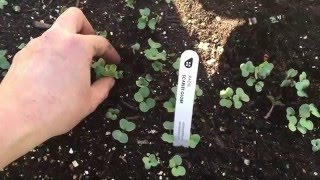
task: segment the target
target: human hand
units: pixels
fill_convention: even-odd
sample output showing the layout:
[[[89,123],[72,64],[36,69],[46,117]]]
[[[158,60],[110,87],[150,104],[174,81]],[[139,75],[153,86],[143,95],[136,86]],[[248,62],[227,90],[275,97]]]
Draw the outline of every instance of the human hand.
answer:
[[[97,106],[107,97],[110,90],[114,84],[114,79],[110,77],[103,78],[91,84],[90,77],[90,69],[93,57],[99,56],[109,60],[114,63],[120,62],[120,57],[116,51],[112,46],[105,38],[96,35],[92,27],[86,18],[80,10],[76,8],[68,8],[56,21],[50,29],[45,32],[41,36],[30,41],[27,46],[15,55],[10,69],[0,85],[0,98],[2,102],[0,106],[0,110],[6,109],[10,112],[19,114],[18,119],[24,119],[22,123],[27,123],[26,127],[30,127],[40,136],[46,138],[50,138],[67,132],[80,122],[84,118],[96,109]]]

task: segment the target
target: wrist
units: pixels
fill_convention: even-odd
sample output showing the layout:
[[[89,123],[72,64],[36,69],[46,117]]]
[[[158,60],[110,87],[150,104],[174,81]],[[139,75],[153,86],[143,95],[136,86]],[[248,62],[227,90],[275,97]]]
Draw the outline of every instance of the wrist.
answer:
[[[3,97],[0,90],[0,97],[1,101],[0,110],[0,169],[12,162],[46,140],[47,139],[42,130],[37,127],[35,123],[37,117],[33,113],[35,112],[28,112],[24,106],[28,106],[28,104],[24,104],[18,101],[17,98],[13,98]]]

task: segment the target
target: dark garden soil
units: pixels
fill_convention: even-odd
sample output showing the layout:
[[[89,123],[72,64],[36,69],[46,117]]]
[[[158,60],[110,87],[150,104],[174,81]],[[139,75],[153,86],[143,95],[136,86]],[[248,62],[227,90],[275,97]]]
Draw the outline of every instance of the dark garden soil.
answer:
[[[93,113],[68,134],[54,138],[41,145],[0,172],[0,179],[173,179],[168,166],[169,159],[175,154],[180,154],[183,158],[183,164],[187,170],[186,176],[180,179],[320,179],[320,154],[312,152],[310,140],[320,137],[319,120],[313,119],[316,128],[304,136],[297,132],[293,133],[288,129],[285,110],[288,105],[297,109],[302,103],[314,103],[320,108],[319,95],[320,80],[319,76],[320,38],[320,2],[316,0],[240,0],[177,0],[169,6],[164,0],[154,1],[137,0],[134,10],[126,7],[124,1],[114,0],[81,1],[79,6],[84,12],[97,31],[108,31],[108,38],[118,50],[123,59],[120,69],[124,70],[124,79],[118,80],[109,98]],[[195,149],[175,148],[170,144],[163,142],[160,137],[164,131],[162,124],[165,120],[173,120],[173,113],[168,113],[161,105],[173,95],[169,89],[177,83],[176,73],[171,64],[185,49],[194,49],[200,54],[201,60],[198,84],[204,90],[204,95],[196,100],[194,111],[192,132],[202,135],[201,142]],[[61,9],[75,5],[75,0],[11,0],[4,10],[0,10],[0,49],[8,49],[9,59],[18,51],[17,47],[22,43],[27,43],[31,37],[37,37],[44,31],[31,25],[34,20],[52,23]],[[247,86],[238,66],[248,58],[256,65],[262,62],[265,55],[276,66],[271,75],[266,79],[264,90],[259,94]],[[138,41],[144,50],[147,46],[147,38],[160,42],[171,56],[165,64],[163,72],[154,72],[149,61],[140,53],[133,54],[131,46]],[[132,98],[137,89],[135,82],[139,76],[144,76],[149,72],[155,80],[151,82],[152,95],[157,101],[156,108],[147,113],[142,113],[137,109],[138,105]],[[129,134],[129,142],[123,145],[113,139],[111,133],[118,125],[118,121],[109,121],[104,117],[109,107],[120,108],[120,118],[127,118],[137,124],[137,129]],[[311,84],[307,91],[309,98],[298,98],[294,88],[280,88],[279,84],[284,77],[284,72],[290,68],[295,68],[300,72],[305,71]],[[249,95],[252,100],[239,110],[223,108],[219,106],[219,91],[229,86],[233,88],[242,87]],[[148,30],[138,30],[136,24],[139,14],[138,9],[149,7],[154,15],[163,17],[155,32]],[[142,159],[148,153],[155,153],[161,159],[160,166],[145,171]],[[280,98],[286,107],[275,107],[270,119],[263,119],[272,104],[265,96],[269,94]],[[269,17],[278,15],[282,17],[278,23],[271,23]],[[209,49],[205,50],[197,48],[200,42],[209,43]],[[257,24],[250,26],[247,19],[257,17]],[[14,12],[12,5],[19,5],[22,12]],[[79,163],[78,168],[72,165],[73,160]]]

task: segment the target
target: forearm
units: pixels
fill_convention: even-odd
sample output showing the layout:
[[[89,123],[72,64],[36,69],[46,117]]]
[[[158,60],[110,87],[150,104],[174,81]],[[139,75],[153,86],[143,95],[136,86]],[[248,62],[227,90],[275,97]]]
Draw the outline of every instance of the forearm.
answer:
[[[6,166],[10,163],[26,153],[38,145],[42,143],[45,139],[41,134],[43,134],[37,131],[32,122],[34,121],[32,114],[25,114],[23,109],[28,109],[21,106],[28,106],[28,104],[22,105],[18,105],[13,98],[11,101],[5,100],[8,98],[1,96],[1,90],[0,92],[0,102],[1,100],[0,109],[0,170]]]

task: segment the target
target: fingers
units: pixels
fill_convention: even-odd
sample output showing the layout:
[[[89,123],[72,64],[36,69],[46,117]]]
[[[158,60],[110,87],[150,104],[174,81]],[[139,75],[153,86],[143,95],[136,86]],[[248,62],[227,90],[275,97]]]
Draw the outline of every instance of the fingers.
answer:
[[[101,78],[92,84],[91,89],[91,105],[92,109],[90,110],[94,111],[98,105],[104,101],[108,96],[110,91],[114,85],[115,83],[115,82],[114,78],[108,77],[103,77],[105,78]]]
[[[59,16],[55,22],[52,27],[58,27],[62,28],[67,31],[72,33],[87,34],[95,34],[94,30],[89,22],[81,10],[77,8],[73,7],[72,7],[68,9],[60,16]]]
[[[119,63],[121,59],[120,55],[119,55],[115,49],[110,43],[108,40],[103,37],[95,35],[88,35],[82,36],[84,35],[79,35],[79,39],[80,37],[85,45],[86,45],[91,49],[93,58],[94,57],[102,57],[105,59],[109,60],[113,63]]]

